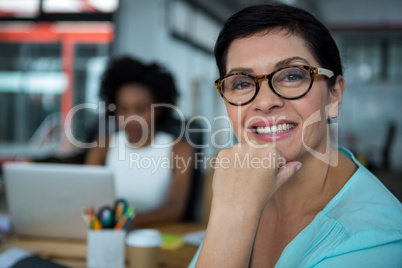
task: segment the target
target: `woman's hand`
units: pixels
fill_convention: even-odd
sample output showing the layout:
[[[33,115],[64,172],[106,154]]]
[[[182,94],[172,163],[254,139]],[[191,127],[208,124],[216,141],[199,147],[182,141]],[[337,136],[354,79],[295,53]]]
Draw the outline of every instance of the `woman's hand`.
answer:
[[[290,179],[301,166],[300,162],[286,162],[280,151],[268,144],[263,146],[250,143],[251,144],[238,144],[231,148],[223,150],[219,153],[215,165],[215,171],[213,181],[213,197],[210,217],[206,234],[197,263],[195,267],[248,267],[252,249],[261,214],[268,202],[279,188]]]
[[[257,213],[261,213],[271,198],[280,187],[290,179],[293,175],[301,166],[301,162],[291,162],[287,163],[281,152],[270,144],[259,145],[252,141],[248,143],[237,144],[231,148],[220,151],[217,158],[213,182],[213,206],[222,206],[227,210],[239,211],[252,210]]]

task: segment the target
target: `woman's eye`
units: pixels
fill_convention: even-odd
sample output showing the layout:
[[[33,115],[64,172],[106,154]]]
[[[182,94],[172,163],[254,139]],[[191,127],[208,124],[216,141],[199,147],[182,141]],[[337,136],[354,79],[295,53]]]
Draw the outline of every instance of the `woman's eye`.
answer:
[[[281,79],[279,79],[285,81],[290,82],[294,82],[299,81],[304,79],[304,75],[299,73],[289,73],[284,75],[283,75]]]
[[[241,80],[238,80],[234,81],[232,88],[235,89],[246,89],[251,87],[252,85],[253,84],[249,81]]]
[[[301,77],[303,76],[301,76],[297,74],[290,74],[285,78],[289,81],[296,81],[303,78]]]
[[[301,70],[284,70],[283,72],[279,72],[275,77],[276,82],[283,83],[291,83],[300,82],[304,81],[309,78],[307,73],[306,73]]]

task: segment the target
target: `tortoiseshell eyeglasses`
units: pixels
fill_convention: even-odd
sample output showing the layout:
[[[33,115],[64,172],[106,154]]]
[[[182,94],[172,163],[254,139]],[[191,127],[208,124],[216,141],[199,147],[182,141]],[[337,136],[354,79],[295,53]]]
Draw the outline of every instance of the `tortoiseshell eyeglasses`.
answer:
[[[244,73],[232,73],[216,80],[215,85],[222,97],[227,103],[237,106],[245,105],[253,101],[259,92],[260,86],[260,81],[264,79],[268,79],[268,83],[272,91],[277,95],[285,99],[297,99],[306,95],[311,89],[315,76],[319,74],[324,75],[328,78],[332,78],[334,75],[333,71],[323,68],[319,68],[301,65],[294,65],[281,68],[269,74],[255,76]]]

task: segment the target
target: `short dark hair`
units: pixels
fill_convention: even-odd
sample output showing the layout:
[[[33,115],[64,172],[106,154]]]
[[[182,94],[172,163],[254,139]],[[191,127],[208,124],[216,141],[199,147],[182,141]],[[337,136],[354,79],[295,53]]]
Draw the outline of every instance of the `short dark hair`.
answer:
[[[173,76],[163,67],[155,63],[145,64],[129,56],[123,56],[110,59],[106,69],[102,76],[100,91],[100,97],[106,102],[106,108],[110,104],[115,103],[118,90],[123,86],[129,84],[140,84],[149,89],[157,104],[166,104],[175,105],[178,96],[178,92],[175,86]],[[171,109],[161,107],[162,110],[158,118],[158,122],[171,117]]]
[[[305,42],[310,51],[322,67],[332,70],[335,74],[334,78],[328,80],[331,87],[335,82],[335,77],[343,74],[343,69],[337,45],[326,27],[312,15],[306,11],[299,8],[283,4],[278,4],[270,5],[256,5],[244,9],[231,16],[225,23],[220,33],[216,42],[214,51],[219,72],[221,77],[226,74],[226,60],[227,52],[231,43],[238,38],[242,38],[251,36],[257,33],[267,33],[273,30],[287,30],[290,35],[295,35],[301,37]]]

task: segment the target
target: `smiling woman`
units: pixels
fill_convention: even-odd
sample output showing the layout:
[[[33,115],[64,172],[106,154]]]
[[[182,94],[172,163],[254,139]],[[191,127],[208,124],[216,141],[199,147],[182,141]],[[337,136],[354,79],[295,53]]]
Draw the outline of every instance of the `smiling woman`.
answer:
[[[219,35],[215,48],[215,55],[221,77],[214,83],[226,103],[226,108],[239,143],[231,148],[222,150],[217,159],[229,159],[232,164],[225,168],[216,167],[213,182],[213,196],[208,226],[204,242],[189,267],[399,267],[402,262],[402,207],[399,201],[383,186],[379,180],[361,165],[347,149],[331,145],[328,127],[329,119],[337,117],[345,88],[341,62],[337,46],[326,28],[310,14],[300,9],[286,5],[261,5],[247,8],[233,15],[225,24]],[[267,159],[285,159],[280,166],[256,166],[257,160],[241,166],[236,165],[236,159]]]

